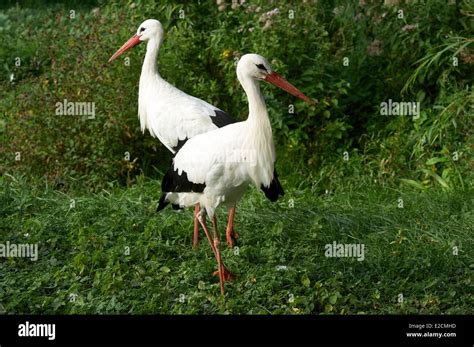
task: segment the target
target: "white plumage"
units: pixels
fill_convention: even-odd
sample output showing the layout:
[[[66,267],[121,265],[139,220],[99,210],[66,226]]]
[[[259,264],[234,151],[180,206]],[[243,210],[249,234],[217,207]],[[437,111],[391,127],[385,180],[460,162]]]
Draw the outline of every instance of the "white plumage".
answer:
[[[194,136],[234,122],[234,120],[223,111],[204,101],[189,95],[178,89],[163,79],[158,71],[156,62],[164,34],[163,28],[160,22],[154,19],[150,19],[143,22],[139,27],[136,34],[125,43],[108,61],[112,61],[129,49],[143,42],[147,42],[147,48],[141,72],[139,87],[139,105],[138,110],[142,133],[148,128],[151,135],[159,139],[172,153],[176,153],[179,141],[183,142]]]
[[[229,207],[234,206],[241,197],[247,186],[252,183],[257,187],[269,187],[273,177],[275,157],[275,153],[270,124],[267,117],[267,122],[263,121],[261,127],[255,124],[261,120],[250,117],[246,121],[232,124],[205,134],[199,135],[189,140],[177,154],[175,158],[173,167],[179,175],[186,171],[188,180],[194,183],[207,185],[203,193],[187,194],[170,194],[167,199],[171,202],[183,206],[190,206],[197,203],[206,208],[208,214],[212,217],[217,206],[222,203]],[[260,136],[256,138],[257,129]]]
[[[305,95],[273,71],[265,58],[256,54],[246,54],[240,60],[237,67],[237,76],[247,96],[249,105],[249,115],[246,121],[232,124],[194,137],[186,142],[176,155],[172,165],[163,179],[162,189],[164,193],[159,203],[162,207],[167,201],[184,207],[198,204],[202,207],[198,218],[209,239],[210,237],[204,222],[206,213],[212,218],[214,229],[214,241],[211,245],[218,261],[221,289],[223,294],[223,283],[228,274],[222,263],[218,245],[219,243],[215,213],[216,208],[222,204],[232,207],[239,201],[250,183],[261,188],[272,197],[283,193],[274,169],[275,151],[271,126],[264,99],[260,91],[259,80],[265,80],[282,88],[306,101],[311,102]]]
[[[151,135],[159,140],[174,154],[179,140],[184,141],[197,135],[218,128],[213,122],[211,117],[216,117],[216,111],[222,111],[208,103],[185,93],[164,80],[160,75],[156,65],[157,57],[163,38],[164,32],[160,22],[152,18],[142,23],[137,31],[141,41],[147,41],[147,49],[142,68],[139,87],[139,115],[142,133],[147,128]]]
[[[151,135],[159,139],[172,153],[176,153],[176,148],[179,140],[184,141],[202,133],[219,128],[213,123],[212,118],[216,116],[216,111],[222,111],[208,103],[204,101],[186,94],[164,80],[158,73],[150,75],[142,73],[140,80],[139,95],[139,114],[142,132],[148,129]]]
[[[219,205],[224,204],[230,207],[229,220],[226,233],[229,246],[233,247],[233,219],[236,204],[240,199],[250,183],[262,189],[271,201],[276,201],[280,195],[284,194],[274,169],[275,153],[271,127],[264,100],[261,94],[258,80],[265,80],[308,102],[312,101],[273,71],[265,58],[255,54],[248,54],[242,57],[237,68],[237,76],[247,95],[249,106],[249,116],[246,121],[237,123],[224,112],[206,102],[186,94],[165,81],[159,74],[156,64],[157,57],[163,38],[163,29],[160,22],[152,18],[142,23],[136,32],[109,60],[110,62],[137,44],[147,40],[147,50],[142,68],[139,87],[139,116],[142,132],[148,129],[151,135],[159,139],[175,156],[173,164],[163,179],[162,188],[164,193],[159,201],[158,212],[170,202],[181,207],[196,206],[195,213],[194,244],[197,245],[198,221],[203,228],[218,262],[221,292],[224,292],[223,282],[231,276],[223,266],[220,254],[215,211]],[[206,212],[212,219],[215,234],[213,242],[205,223]],[[204,208],[199,213],[199,205]]]
[[[237,76],[247,96],[249,104],[249,115],[246,121],[236,123],[196,136],[188,141],[175,156],[172,167],[165,178],[164,186],[174,190],[166,191],[165,200],[181,206],[188,206],[198,203],[204,208],[212,218],[215,210],[219,204],[224,203],[229,206],[235,205],[245,189],[250,184],[260,187],[269,188],[274,178],[275,151],[270,120],[267,113],[266,105],[260,90],[259,80],[263,79],[275,84],[308,101],[309,99],[274,72],[265,58],[256,54],[247,54],[242,57],[237,66]],[[179,185],[185,172],[187,181],[193,184],[204,184],[206,188],[201,192],[183,195]]]
[[[142,133],[147,129],[153,137],[157,138],[174,154],[189,139],[199,134],[210,131],[234,122],[234,120],[223,111],[204,101],[189,95],[178,89],[163,79],[160,75],[156,64],[159,50],[164,36],[164,31],[160,22],[154,19],[150,19],[143,22],[139,27],[136,34],[125,43],[108,61],[112,61],[129,49],[143,42],[147,42],[147,48],[140,77],[138,111]],[[228,239],[229,245],[233,244],[233,233],[232,220],[229,220]],[[194,239],[193,243],[197,246],[197,221],[195,218]],[[230,213],[233,217],[234,212]]]

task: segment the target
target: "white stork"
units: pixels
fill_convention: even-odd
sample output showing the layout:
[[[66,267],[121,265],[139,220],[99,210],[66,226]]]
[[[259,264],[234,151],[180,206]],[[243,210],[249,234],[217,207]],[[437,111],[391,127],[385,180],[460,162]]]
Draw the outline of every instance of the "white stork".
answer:
[[[159,139],[174,155],[186,141],[196,135],[208,132],[235,122],[227,113],[202,100],[189,95],[178,89],[163,79],[158,72],[156,61],[164,33],[163,27],[159,21],[154,19],[148,19],[141,24],[136,33],[119,49],[110,57],[109,62],[115,59],[126,51],[142,42],[147,42],[147,48],[141,72],[139,87],[139,106],[138,110],[142,132],[148,129],[151,135]],[[232,207],[229,213],[229,221],[226,236],[229,247],[233,247],[234,243],[233,220],[236,207]],[[198,241],[198,221],[196,216],[199,211],[199,205],[195,205],[195,212],[193,245],[196,246]]]
[[[162,195],[158,209],[164,208],[168,202],[184,207],[200,204],[201,209],[198,215],[198,220],[205,232],[218,263],[221,293],[224,294],[224,282],[231,276],[223,265],[219,249],[219,241],[215,211],[221,203],[231,208],[239,201],[250,183],[262,189],[270,195],[277,196],[281,187],[277,183],[274,169],[275,151],[271,126],[264,99],[260,91],[259,80],[263,80],[275,85],[311,104],[310,99],[274,71],[266,59],[256,54],[245,54],[240,60],[237,66],[237,76],[247,96],[249,105],[249,115],[247,120],[229,125],[194,137],[188,140],[177,153],[162,182]],[[206,213],[212,220],[214,234],[212,240],[205,223]]]

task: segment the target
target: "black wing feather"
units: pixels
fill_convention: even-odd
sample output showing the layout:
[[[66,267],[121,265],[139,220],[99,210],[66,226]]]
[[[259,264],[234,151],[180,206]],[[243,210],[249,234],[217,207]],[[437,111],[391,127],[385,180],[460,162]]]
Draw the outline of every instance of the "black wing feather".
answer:
[[[181,140],[178,139],[178,142],[176,146],[172,147],[173,151],[176,153],[180,150],[183,145],[187,142],[188,138],[186,137],[185,139]]]
[[[164,209],[169,203],[166,199],[166,193],[160,197],[159,203],[156,210],[157,213]],[[175,210],[179,210],[183,208],[178,205],[179,204],[172,204],[172,208]]]
[[[181,175],[178,174],[178,170],[174,170],[174,166],[172,163],[162,180],[162,192],[164,193],[160,198],[159,203],[155,212],[159,212],[165,208],[169,203],[166,199],[167,193],[174,192],[202,192],[205,188],[205,184],[199,184],[190,182],[187,176],[187,173],[183,171]],[[176,210],[182,209],[178,204],[172,204],[173,209]]]
[[[271,182],[269,187],[264,187],[266,186],[261,185],[261,189],[265,194],[265,195],[270,201],[275,202],[277,201],[280,195],[282,196],[284,195],[284,191],[280,182],[278,179],[278,176],[276,170],[274,168],[273,179]]]
[[[220,110],[216,110],[215,113],[217,115],[211,117],[212,122],[218,127],[220,128],[225,126],[236,122],[230,115],[225,112]]]
[[[169,203],[170,202],[166,201],[166,194],[162,194],[162,196],[160,198],[159,203],[157,207],[156,212],[159,212],[165,208]]]
[[[206,186],[205,183],[194,183],[189,180],[185,171],[183,171],[181,175],[178,174],[178,170],[174,170],[174,165],[171,165],[163,178],[162,183],[162,192],[194,192],[198,193],[203,192]]]

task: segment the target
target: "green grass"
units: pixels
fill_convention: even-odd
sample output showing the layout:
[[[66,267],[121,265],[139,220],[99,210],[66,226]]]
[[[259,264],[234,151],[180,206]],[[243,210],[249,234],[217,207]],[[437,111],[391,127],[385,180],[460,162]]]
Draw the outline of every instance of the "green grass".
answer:
[[[1,179],[0,212],[0,242],[39,243],[39,258],[36,262],[20,258],[0,259],[0,313],[153,313],[186,314],[209,313],[291,314],[306,313],[363,313],[372,314],[395,313],[459,314],[473,312],[473,252],[474,196],[473,192],[423,193],[382,189],[375,185],[366,185],[354,190],[342,190],[328,195],[315,195],[310,190],[296,191],[288,183],[285,198],[276,204],[269,203],[260,192],[251,189],[238,207],[236,217],[236,231],[240,234],[238,254],[222,245],[224,262],[239,278],[227,284],[225,298],[220,297],[218,279],[211,274],[216,268],[215,260],[206,240],[201,237],[200,249],[192,250],[192,211],[175,212],[168,209],[159,214],[154,213],[159,194],[159,182],[140,178],[137,184],[129,188],[113,187],[96,194],[69,195],[44,185],[26,185],[23,179],[6,175]],[[367,252],[362,262],[352,258],[325,258],[324,246],[334,241],[341,243],[363,243]],[[218,214],[222,232],[225,214],[222,208]],[[398,197],[403,199],[403,208],[398,207]],[[74,303],[70,301],[71,294],[78,294]],[[287,266],[287,270],[276,270],[279,265]],[[453,246],[458,246],[458,255],[453,254]],[[71,198],[75,200],[75,208],[70,207]],[[399,294],[403,294],[403,303],[398,302]],[[126,246],[130,248],[130,255],[125,255]]]

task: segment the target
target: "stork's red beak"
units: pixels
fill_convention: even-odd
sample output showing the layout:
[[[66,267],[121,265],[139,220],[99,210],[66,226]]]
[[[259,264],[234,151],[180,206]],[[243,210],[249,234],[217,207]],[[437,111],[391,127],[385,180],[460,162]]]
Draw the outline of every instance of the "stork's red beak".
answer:
[[[264,78],[264,80],[286,91],[294,96],[295,96],[303,100],[309,104],[316,104],[313,100],[309,98],[305,95],[298,89],[290,83],[287,81],[281,76],[275,72],[272,72]]]
[[[135,34],[119,49],[114,53],[108,61],[109,62],[113,61],[115,59],[122,54],[131,48],[137,45],[143,41],[140,41],[139,36]]]

